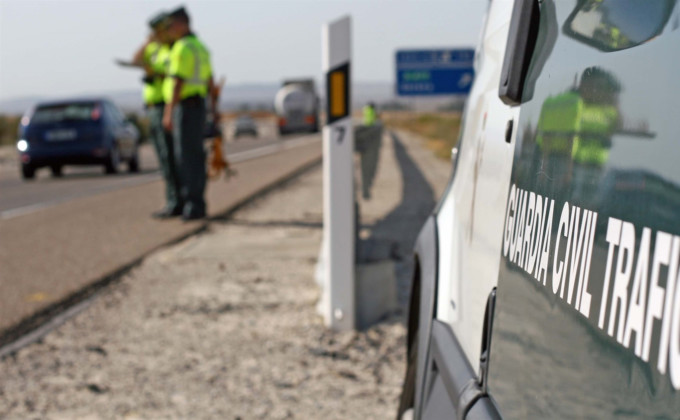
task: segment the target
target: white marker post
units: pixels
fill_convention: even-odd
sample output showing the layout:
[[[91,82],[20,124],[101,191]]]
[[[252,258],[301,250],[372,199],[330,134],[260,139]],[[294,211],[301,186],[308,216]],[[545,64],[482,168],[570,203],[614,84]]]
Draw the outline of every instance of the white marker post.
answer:
[[[355,328],[355,220],[353,170],[354,135],[351,117],[351,79],[350,75],[351,47],[351,18],[346,16],[323,26],[323,70],[326,76],[326,102],[327,122],[323,130],[323,157],[324,235],[323,258],[325,262],[323,275],[325,304],[321,305],[326,325],[335,330],[351,330]]]

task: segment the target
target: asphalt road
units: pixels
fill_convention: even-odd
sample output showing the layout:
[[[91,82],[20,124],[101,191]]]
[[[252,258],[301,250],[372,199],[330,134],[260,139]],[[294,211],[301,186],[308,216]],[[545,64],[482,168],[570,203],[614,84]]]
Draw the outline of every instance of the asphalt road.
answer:
[[[203,221],[187,223],[176,219],[162,221],[154,220],[148,216],[163,205],[163,185],[157,172],[152,150],[145,149],[141,174],[104,176],[100,168],[67,170],[63,178],[53,179],[46,173],[40,173],[35,181],[26,183],[19,179],[16,168],[12,169],[10,161],[4,159],[0,165],[0,201],[3,207],[0,225],[0,344],[8,339],[7,331],[92,285],[117,273],[121,267],[128,266],[159,247],[198,231],[206,225]],[[322,158],[320,135],[303,135],[280,138],[251,139],[228,143],[227,151],[238,176],[227,181],[220,179],[209,182],[206,193],[209,216],[219,215]]]
[[[52,177],[48,168],[43,168],[36,173],[36,180],[24,181],[20,176],[16,160],[10,158],[0,163],[0,220],[5,220],[36,211],[75,199],[135,186],[159,180],[158,163],[151,144],[144,144],[140,150],[140,172],[135,174],[127,173],[124,163],[117,175],[107,175],[103,173],[103,168],[98,166],[79,167],[75,166],[64,167],[64,176],[57,178]],[[282,142],[293,143],[302,136],[294,136],[280,138],[276,132],[275,127],[269,122],[261,122],[258,126],[260,137],[245,136],[235,140],[230,134],[227,135],[226,152],[229,160],[234,162],[271,153],[275,153]],[[228,125],[224,128],[226,133],[233,132]]]

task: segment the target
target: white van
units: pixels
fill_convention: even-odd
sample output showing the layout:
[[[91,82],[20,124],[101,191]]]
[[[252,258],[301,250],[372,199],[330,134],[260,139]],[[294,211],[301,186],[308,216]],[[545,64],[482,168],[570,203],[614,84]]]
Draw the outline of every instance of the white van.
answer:
[[[435,419],[492,418],[525,419],[552,418],[678,418],[680,411],[680,190],[680,119],[678,113],[680,58],[680,17],[675,0],[491,0],[476,57],[476,78],[466,107],[450,186],[420,235],[415,248],[416,265],[409,315],[408,364],[398,418]]]

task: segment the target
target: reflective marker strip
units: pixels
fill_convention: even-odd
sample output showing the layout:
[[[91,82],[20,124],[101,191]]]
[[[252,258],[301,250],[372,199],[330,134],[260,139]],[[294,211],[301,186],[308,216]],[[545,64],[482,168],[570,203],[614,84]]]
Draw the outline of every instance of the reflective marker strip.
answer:
[[[346,105],[345,90],[346,80],[344,72],[336,71],[330,74],[331,81],[330,112],[332,117],[343,117],[346,113]]]
[[[207,83],[207,80],[203,80],[200,73],[201,67],[201,60],[199,48],[194,44],[190,42],[185,42],[185,45],[191,50],[194,57],[194,73],[192,78],[185,81],[185,83],[200,85]]]
[[[156,50],[155,52],[150,55],[148,62],[148,64],[152,65],[156,61],[159,51],[160,50]]]
[[[350,91],[350,66],[348,62],[330,70],[326,74],[326,98],[327,124],[331,124],[336,121],[349,116],[351,104]]]

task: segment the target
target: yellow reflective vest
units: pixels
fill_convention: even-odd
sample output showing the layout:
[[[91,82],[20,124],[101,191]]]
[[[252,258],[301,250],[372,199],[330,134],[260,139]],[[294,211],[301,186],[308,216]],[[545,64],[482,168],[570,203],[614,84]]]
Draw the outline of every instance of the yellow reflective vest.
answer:
[[[210,55],[207,49],[195,36],[190,34],[175,42],[169,52],[169,62],[167,76],[163,82],[163,97],[166,103],[171,102],[177,79],[183,80],[182,88],[180,94],[180,99],[198,95],[198,96],[205,97],[208,91],[208,82],[212,74],[212,70],[210,62]]]
[[[166,74],[169,55],[169,46],[156,42],[150,42],[145,48],[143,56],[144,63],[152,70],[154,74],[150,76],[150,80],[144,84],[143,91],[143,98],[145,103],[149,105],[157,104],[163,102],[163,93],[162,89],[163,83],[163,75]]]
[[[369,106],[365,106],[363,109],[363,121],[364,125],[369,126],[374,125],[377,119],[377,114],[374,108]]]
[[[539,119],[536,143],[542,150],[553,155],[559,154],[569,156],[576,162],[601,166],[605,164],[608,159],[611,146],[611,137],[616,128],[619,115],[617,108],[612,105],[594,104],[586,103],[577,92],[569,92],[555,96],[547,98],[542,107]]]

